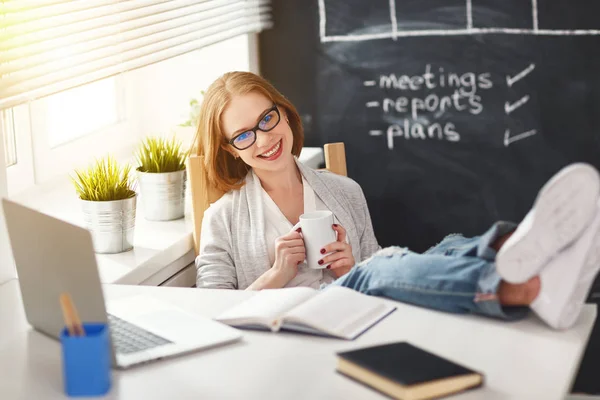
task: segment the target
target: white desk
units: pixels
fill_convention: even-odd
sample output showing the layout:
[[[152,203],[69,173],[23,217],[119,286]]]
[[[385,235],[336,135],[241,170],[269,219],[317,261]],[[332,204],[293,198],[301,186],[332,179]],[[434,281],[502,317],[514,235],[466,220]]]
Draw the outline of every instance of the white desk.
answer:
[[[115,399],[283,399],[387,399],[376,392],[335,373],[335,352],[380,343],[405,340],[484,372],[487,378],[483,388],[452,397],[456,399],[545,399],[562,399],[569,389],[577,369],[596,315],[595,305],[587,305],[576,326],[566,332],[556,332],[547,328],[533,316],[517,323],[507,323],[474,316],[456,316],[396,303],[399,309],[354,341],[347,341],[295,334],[245,331],[241,342],[168,360],[148,364],[126,371],[114,372],[114,386],[108,398]],[[0,287],[0,396],[3,400],[22,399],[63,399],[59,342],[57,342],[30,329],[26,322],[19,293],[18,282],[13,280]],[[105,292],[107,299],[141,293],[167,301],[193,312],[210,317],[246,298],[249,292],[115,285],[106,285]]]

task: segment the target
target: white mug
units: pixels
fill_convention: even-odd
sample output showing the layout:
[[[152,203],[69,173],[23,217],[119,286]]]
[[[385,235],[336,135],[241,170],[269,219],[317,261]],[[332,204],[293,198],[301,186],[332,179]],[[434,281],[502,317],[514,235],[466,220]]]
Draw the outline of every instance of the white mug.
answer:
[[[322,211],[316,211],[303,214],[299,217],[299,222],[293,228],[293,230],[301,229],[306,251],[306,260],[308,268],[317,269],[322,269],[327,267],[326,263],[319,265],[318,261],[332,253],[322,254],[321,251],[325,246],[337,240],[336,232],[332,227],[334,219],[331,211],[326,210]]]

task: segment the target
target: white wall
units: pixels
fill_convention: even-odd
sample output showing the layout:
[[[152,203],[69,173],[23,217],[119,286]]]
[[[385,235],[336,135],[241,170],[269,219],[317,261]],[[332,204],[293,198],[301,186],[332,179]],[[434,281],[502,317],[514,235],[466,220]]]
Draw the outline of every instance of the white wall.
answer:
[[[5,226],[4,217],[1,207],[0,208],[0,285],[5,282],[16,277],[14,266],[11,253],[9,249],[8,239]],[[6,197],[7,195],[6,162],[5,157],[4,140],[2,130],[2,124],[0,119],[0,197]]]
[[[179,124],[187,120],[189,107],[188,102],[193,98],[201,100],[201,91],[206,90],[213,81],[225,72],[232,71],[251,71],[256,72],[258,56],[256,42],[256,34],[239,36],[172,59],[148,66],[131,74],[136,90],[136,94],[141,100],[138,105],[143,116],[140,127],[145,133],[151,135],[167,133]]]

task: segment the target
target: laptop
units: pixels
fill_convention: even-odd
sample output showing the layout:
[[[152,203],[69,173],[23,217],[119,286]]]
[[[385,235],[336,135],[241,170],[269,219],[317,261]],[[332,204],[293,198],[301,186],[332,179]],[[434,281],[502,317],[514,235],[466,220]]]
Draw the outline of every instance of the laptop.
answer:
[[[6,199],[2,200],[8,232],[17,269],[23,302],[27,320],[36,330],[58,339],[64,324],[59,298],[61,293],[67,292],[71,295],[82,322],[107,322],[110,328],[114,367],[124,368],[151,361],[237,341],[243,336],[238,330],[207,318],[201,317],[147,296],[134,296],[117,299],[109,303],[107,313],[90,231],[49,216]]]

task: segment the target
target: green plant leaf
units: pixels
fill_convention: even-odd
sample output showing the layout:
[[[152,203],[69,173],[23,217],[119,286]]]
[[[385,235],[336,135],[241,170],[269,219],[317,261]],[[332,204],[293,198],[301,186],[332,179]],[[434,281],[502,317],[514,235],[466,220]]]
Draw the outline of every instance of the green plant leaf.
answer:
[[[93,201],[110,201],[126,199],[135,196],[130,175],[131,170],[131,166],[127,164],[121,168],[113,157],[108,156],[95,161],[95,163],[84,170],[75,170],[75,176],[71,178],[78,195],[82,200]]]
[[[174,138],[168,139],[161,137],[147,137],[142,141],[137,150],[135,156],[139,166],[138,168],[141,172],[156,173],[162,173],[180,171],[185,169],[185,165],[187,154],[181,150],[182,143]]]

